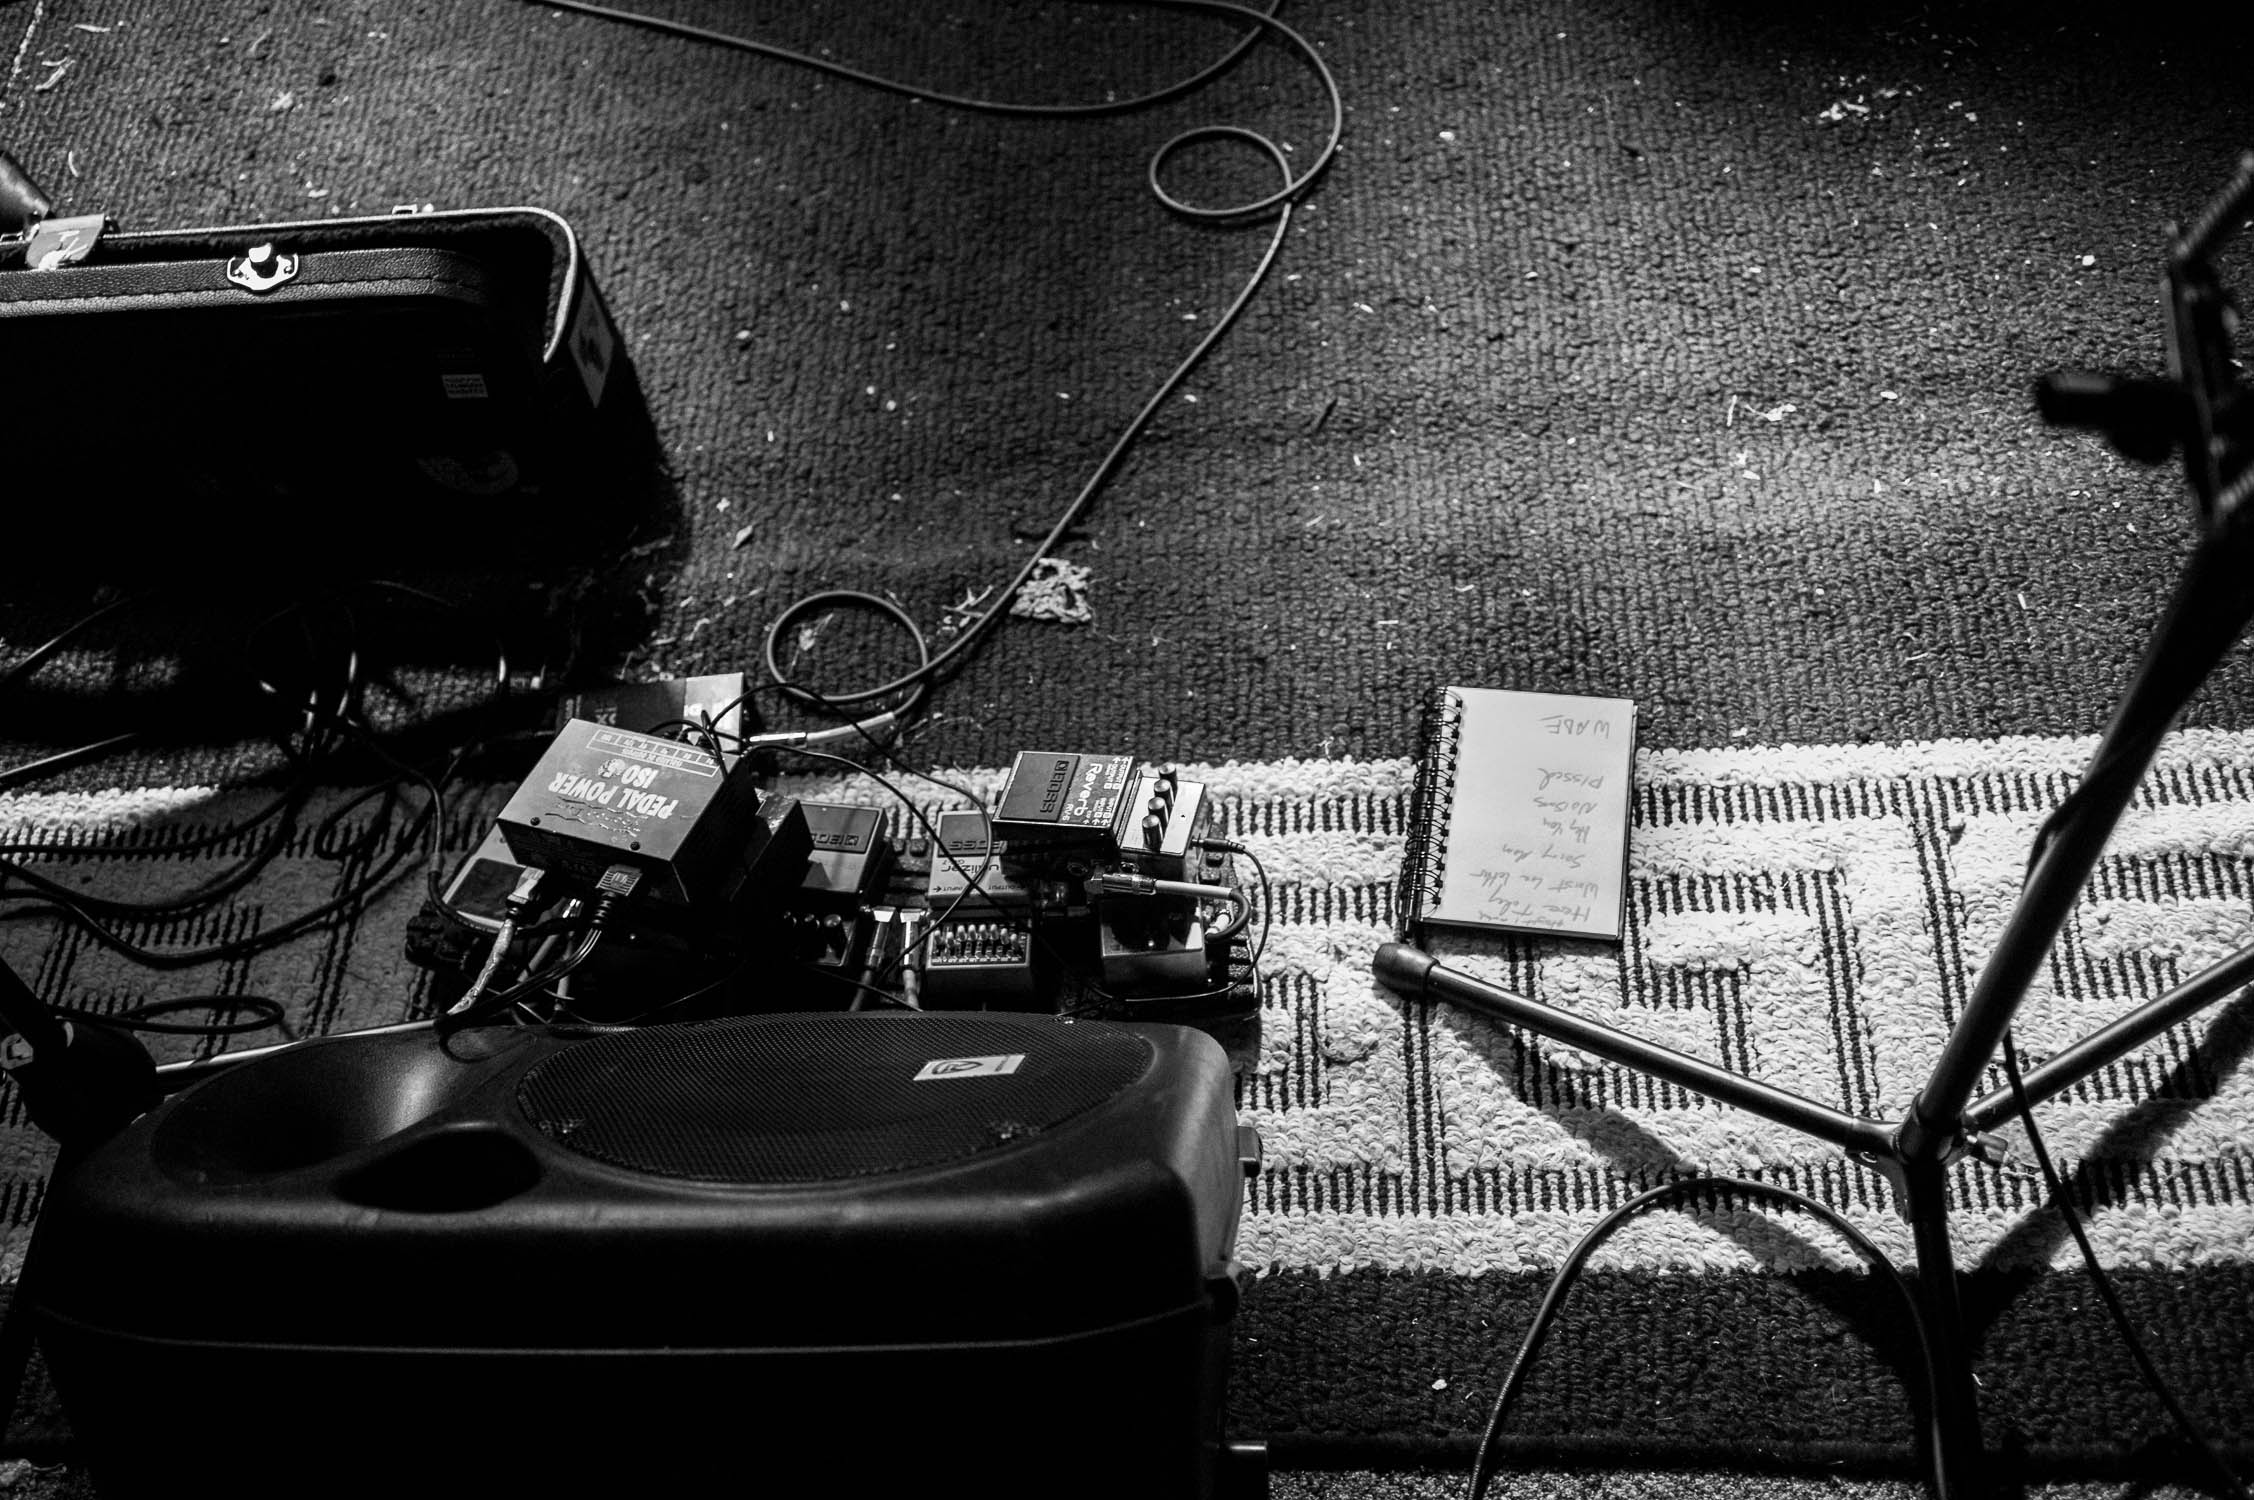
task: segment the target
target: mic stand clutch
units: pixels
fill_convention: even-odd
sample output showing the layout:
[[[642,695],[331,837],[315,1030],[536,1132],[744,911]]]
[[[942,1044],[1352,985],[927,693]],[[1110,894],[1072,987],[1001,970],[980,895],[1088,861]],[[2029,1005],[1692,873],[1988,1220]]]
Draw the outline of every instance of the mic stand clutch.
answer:
[[[1375,977],[1403,994],[1448,1001],[1797,1129],[1871,1164],[1887,1178],[1913,1231],[1929,1387],[1920,1433],[1933,1494],[1946,1500],[1988,1492],[1970,1337],[1962,1317],[1945,1188],[1947,1168],[2018,1111],[2078,1083],[2254,978],[2252,945],[2069,1047],[2024,1076],[2024,1104],[2007,1085],[1975,1101],[1972,1096],[2079,899],[2100,855],[2176,717],[2254,616],[2254,469],[2248,461],[2254,410],[2235,376],[2235,312],[2211,268],[2211,256],[2254,207],[2254,153],[2248,153],[2230,184],[2171,245],[2167,263],[2171,380],[2108,382],[2082,376],[2051,377],[2038,395],[2046,418],[2103,429],[2119,450],[2154,463],[2181,449],[2202,533],[2138,667],[2079,784],[2039,832],[2019,899],[1927,1081],[1901,1121],[1868,1121],[1483,982],[1404,944],[1386,944],[1376,954]]]

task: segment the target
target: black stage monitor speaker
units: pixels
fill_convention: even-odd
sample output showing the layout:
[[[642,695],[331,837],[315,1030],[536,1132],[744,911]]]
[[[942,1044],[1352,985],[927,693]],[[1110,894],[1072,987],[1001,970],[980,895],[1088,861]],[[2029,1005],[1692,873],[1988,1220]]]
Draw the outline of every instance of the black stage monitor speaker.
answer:
[[[310,1042],[206,1080],[56,1175],[23,1286],[67,1413],[104,1494],[578,1494],[1197,1496],[1214,1492],[1244,1158],[1223,1049],[1190,1029],[1000,1015],[775,1015],[594,1034],[533,1029],[397,1033]]]

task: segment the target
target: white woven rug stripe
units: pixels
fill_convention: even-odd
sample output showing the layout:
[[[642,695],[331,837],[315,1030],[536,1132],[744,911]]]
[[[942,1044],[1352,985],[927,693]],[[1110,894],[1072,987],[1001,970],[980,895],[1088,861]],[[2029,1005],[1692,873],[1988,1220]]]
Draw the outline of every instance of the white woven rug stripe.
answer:
[[[1597,1217],[1640,1187],[1689,1170],[1759,1177],[1821,1196],[1906,1263],[1910,1241],[1875,1173],[1794,1132],[1461,1014],[1402,1002],[1370,980],[1370,957],[1390,935],[1410,765],[1386,762],[1296,761],[1182,768],[1215,787],[1226,829],[1260,855],[1275,887],[1262,1048],[1241,1100],[1269,1151],[1242,1234],[1241,1257],[1266,1269],[1416,1268],[1467,1274],[1551,1267]],[[1528,993],[1857,1113],[1895,1119],[1913,1095],[2007,910],[2034,826],[2080,772],[2089,740],[2029,739],[1642,753],[1631,836],[1631,933],[1620,947],[1539,940],[1435,942],[1444,957]],[[2183,734],[2165,752],[2017,1028],[2025,1052],[2037,1059],[2254,937],[2254,733]],[[2172,1032],[2041,1112],[2054,1152],[2091,1162],[2097,1245],[2110,1264],[2178,1267],[2254,1256],[2254,1081],[2237,1060],[2251,1025],[2236,1001]],[[0,924],[0,953],[69,1000],[178,993],[197,986],[306,997],[335,1029],[398,1018],[419,982],[399,951],[416,892],[405,882],[357,926],[215,974],[151,976],[46,922]],[[1598,1265],[1684,1270],[1855,1263],[1811,1225],[1730,1214],[1643,1223],[1612,1242]],[[187,790],[0,799],[8,836],[83,845],[157,826],[176,836],[241,811],[240,795]],[[1967,1261],[2069,1263],[2074,1255],[2023,1175],[1971,1163],[1957,1168],[1959,1251]],[[338,870],[307,853],[280,860],[237,920],[261,926],[334,889]],[[46,1155],[21,1124],[0,1133],[0,1209],[35,1192]],[[864,777],[787,780],[785,794],[889,804],[891,794]],[[122,873],[104,863],[55,861],[112,894]],[[942,773],[991,797],[998,771]],[[950,800],[925,783],[894,776],[928,810]],[[165,886],[193,884],[196,861],[166,862]]]
[[[1293,765],[1215,770],[1242,835],[1287,885],[1267,964],[1273,984],[1261,1068],[1245,1100],[1270,1149],[1243,1247],[1255,1263],[1326,1270],[1368,1265],[1468,1273],[1553,1267],[1596,1218],[1639,1188],[1685,1170],[1753,1177],[1808,1191],[1844,1212],[1901,1263],[1912,1260],[1910,1239],[1877,1175],[1789,1129],[1464,1015],[1407,1006],[1368,978],[1371,954],[1388,937],[1401,825],[1366,816],[1370,801],[1398,806],[1408,766],[1326,767],[1319,787],[1298,784]],[[1524,993],[1868,1117],[1897,1119],[1923,1081],[1972,976],[2002,928],[2035,826],[2078,775],[2091,740],[2019,739],[1938,744],[1659,752],[1640,756],[1630,861],[1631,933],[1625,945],[1434,938],[1436,953]],[[2254,735],[2184,735],[2163,755],[2016,1031],[2032,1062],[2254,938],[2246,859],[2254,850]],[[2104,1189],[2092,1235],[2108,1263],[2159,1266],[2246,1259],[2254,1237],[2254,1079],[2224,1058],[2202,1068],[2192,1054],[2221,1007],[2108,1069],[2040,1113],[2055,1153],[2070,1161],[2090,1154]],[[1621,1236],[1595,1263],[1653,1269],[1855,1263],[1819,1230],[1668,1219]],[[2072,1263],[2074,1254],[2026,1176],[1968,1163],[1958,1171],[1957,1245],[1966,1261]]]

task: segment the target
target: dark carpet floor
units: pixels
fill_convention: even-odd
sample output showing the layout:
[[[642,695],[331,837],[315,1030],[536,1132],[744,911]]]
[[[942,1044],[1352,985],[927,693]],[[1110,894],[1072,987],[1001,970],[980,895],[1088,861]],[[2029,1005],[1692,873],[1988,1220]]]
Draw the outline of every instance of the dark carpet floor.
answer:
[[[2030,382],[2061,365],[2157,369],[2163,351],[2155,277],[2166,225],[2204,201],[2252,133],[2237,41],[2077,8],[1620,4],[1308,8],[1296,18],[1340,77],[1348,135],[1254,306],[1152,428],[1062,554],[1090,571],[1088,628],[1006,628],[949,685],[919,743],[935,762],[995,763],[1034,737],[1192,759],[1401,753],[1419,692],[1435,679],[1580,688],[1637,697],[1647,745],[2085,732],[2098,723],[2188,532],[2177,485],[2037,422]],[[1270,45],[1217,85],[1146,115],[1053,125],[947,111],[761,59],[521,4],[342,4],[315,14],[228,4],[171,9],[21,1],[5,8],[16,53],[0,133],[68,211],[105,210],[130,228],[529,201],[574,222],[618,317],[673,473],[663,507],[628,519],[593,605],[624,615],[603,665],[748,668],[778,607],[814,587],[890,592],[924,622],[1005,576],[1256,263],[1265,236],[1182,224],[1148,197],[1145,160],[1180,128],[1216,120],[1269,128],[1302,156],[1320,148],[1325,104],[1311,69]],[[1221,28],[1137,7],[994,5],[925,31],[831,7],[682,5],[675,13],[968,91],[1046,101],[1128,93],[1189,71],[1227,40]],[[874,631],[856,654],[842,628],[800,668],[837,686],[905,661],[905,647]],[[1273,170],[1195,151],[1182,190],[1264,191]],[[2227,673],[2196,716],[2238,723],[2250,684]],[[11,601],[11,640],[65,613]],[[308,532],[345,537],[383,517],[306,518]]]

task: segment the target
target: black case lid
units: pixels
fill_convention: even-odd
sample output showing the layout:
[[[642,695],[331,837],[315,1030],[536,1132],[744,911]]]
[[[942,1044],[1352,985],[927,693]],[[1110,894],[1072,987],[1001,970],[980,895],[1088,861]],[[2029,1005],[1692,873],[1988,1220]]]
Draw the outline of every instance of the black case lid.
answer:
[[[10,363],[14,470],[24,479],[5,506],[10,532],[66,569],[136,573],[294,557],[347,571],[523,548],[568,524],[543,499],[587,488],[596,408],[615,343],[567,223],[542,209],[510,209],[103,234],[83,260],[47,270],[0,270],[0,354]]]

